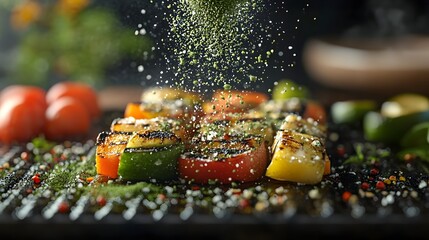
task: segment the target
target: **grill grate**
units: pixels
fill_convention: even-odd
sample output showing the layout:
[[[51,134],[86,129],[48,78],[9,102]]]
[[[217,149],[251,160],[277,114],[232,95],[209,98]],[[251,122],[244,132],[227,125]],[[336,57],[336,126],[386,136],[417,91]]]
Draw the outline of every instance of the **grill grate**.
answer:
[[[94,142],[90,140],[84,143],[70,142],[50,146],[42,151],[29,144],[8,149],[1,155],[0,163],[3,167],[0,180],[0,225],[18,229],[24,225],[53,224],[66,224],[72,234],[75,225],[111,224],[121,226],[151,225],[144,232],[166,236],[173,233],[187,234],[188,226],[201,226],[191,231],[219,236],[224,233],[216,228],[220,226],[254,226],[254,232],[260,226],[271,226],[275,235],[285,228],[291,233],[301,233],[303,226],[310,226],[321,231],[342,232],[364,226],[389,226],[390,234],[398,232],[404,224],[413,224],[416,234],[427,233],[427,221],[429,205],[428,175],[420,163],[398,164],[392,156],[381,159],[377,164],[363,165],[343,165],[344,157],[338,153],[339,146],[344,147],[349,154],[353,154],[353,147],[359,140],[359,136],[352,140],[348,139],[328,143],[328,151],[333,163],[333,173],[325,178],[319,185],[311,186],[265,180],[256,183],[225,186],[212,185],[202,186],[178,182],[165,184],[141,183],[138,189],[130,189],[129,193],[114,194],[102,191],[106,186],[92,182],[86,182],[82,177],[89,176],[82,170],[76,175],[71,174],[72,179],[60,178],[58,171],[67,173],[71,168],[90,166],[94,167]],[[47,184],[52,179],[61,180],[65,182],[61,188]],[[107,186],[133,186],[134,184],[111,182]],[[163,230],[162,226],[173,226],[171,232]],[[115,231],[113,227],[104,232],[107,236],[109,232]],[[34,176],[40,176],[41,183],[34,180]],[[372,234],[387,234],[384,230]],[[368,188],[361,187],[364,182],[368,183]],[[377,186],[378,182],[383,182],[384,187]],[[341,131],[336,128],[330,131]],[[374,168],[378,171],[375,175]]]

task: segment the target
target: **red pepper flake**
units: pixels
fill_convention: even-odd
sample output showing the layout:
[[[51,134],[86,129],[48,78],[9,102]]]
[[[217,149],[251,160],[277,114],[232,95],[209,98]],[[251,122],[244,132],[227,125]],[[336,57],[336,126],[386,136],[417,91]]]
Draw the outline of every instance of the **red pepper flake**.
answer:
[[[361,185],[361,189],[366,191],[367,190],[369,189],[369,184],[367,182],[363,182]]]
[[[200,187],[198,186],[192,186],[191,190],[192,188],[192,191],[196,191],[200,189]]]
[[[242,193],[241,189],[233,189],[232,194],[235,195],[241,195],[241,191]]]
[[[162,201],[164,201],[166,198],[165,194],[161,194],[163,193],[159,194],[158,193],[157,198],[160,199]]]
[[[67,213],[69,210],[69,206],[68,202],[64,201],[62,201],[58,206],[58,212],[63,213]]]
[[[224,136],[224,140],[228,140],[227,141],[231,139],[230,135],[229,134],[225,134]]]
[[[416,156],[415,154],[406,153],[408,154],[405,154],[403,158],[405,162],[413,162],[411,161],[415,160]]]
[[[20,156],[22,160],[23,159],[24,161],[28,161],[29,159],[29,153],[27,152],[22,152]]]
[[[250,203],[248,199],[240,199],[239,203],[239,207],[243,209],[249,207],[250,205]]]
[[[39,176],[39,174],[37,174],[33,176],[32,179],[35,185],[36,184],[40,184],[41,180]]]
[[[379,170],[375,168],[372,168],[370,171],[370,175],[374,176],[379,174]]]
[[[352,193],[348,191],[344,191],[346,192],[343,192],[342,196],[342,200],[345,202],[348,202],[352,194]]]
[[[338,156],[343,157],[346,153],[345,147],[341,145],[339,146],[337,146],[337,152]]]
[[[105,206],[107,202],[104,196],[99,195],[96,199],[97,204],[101,207]]]
[[[376,186],[376,188],[380,190],[384,190],[386,187],[384,182],[382,181],[377,181]]]

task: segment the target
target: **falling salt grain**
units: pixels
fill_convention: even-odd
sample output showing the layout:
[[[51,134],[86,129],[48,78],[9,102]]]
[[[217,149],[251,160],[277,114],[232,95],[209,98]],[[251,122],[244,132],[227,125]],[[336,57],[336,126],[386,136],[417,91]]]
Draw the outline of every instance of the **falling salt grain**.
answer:
[[[143,65],[139,65],[138,68],[138,72],[143,72],[144,70],[144,66]]]
[[[312,199],[320,199],[321,197],[320,191],[317,189],[313,189],[309,191],[308,196]]]
[[[162,219],[164,215],[164,213],[160,210],[155,210],[152,215],[153,219],[156,221],[158,221]]]
[[[427,186],[427,182],[423,180],[421,180],[418,187],[420,189],[426,188]]]
[[[242,194],[243,198],[248,199],[250,199],[253,195],[253,191],[246,189],[244,189]]]

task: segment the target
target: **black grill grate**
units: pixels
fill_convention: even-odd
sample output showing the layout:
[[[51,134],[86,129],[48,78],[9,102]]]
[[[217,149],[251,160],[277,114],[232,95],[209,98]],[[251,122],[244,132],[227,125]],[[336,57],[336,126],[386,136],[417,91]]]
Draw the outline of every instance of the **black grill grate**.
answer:
[[[353,146],[361,140],[356,134],[340,134],[348,129],[332,129],[330,130],[348,138],[328,143],[328,151],[333,163],[333,173],[325,178],[319,185],[311,186],[264,180],[255,183],[224,186],[213,185],[201,186],[178,182],[174,183],[142,185],[142,189],[127,196],[99,199],[100,191],[80,191],[87,188],[102,189],[103,185],[89,184],[77,177],[60,189],[55,189],[44,184],[53,176],[56,165],[65,166],[62,170],[67,171],[69,164],[84,162],[91,164],[95,149],[93,139],[84,143],[70,142],[50,147],[45,153],[52,153],[53,148],[57,154],[34,153],[34,146],[28,145],[4,149],[0,159],[0,164],[3,168],[0,183],[0,225],[8,234],[27,236],[42,229],[47,231],[41,236],[78,236],[84,234],[110,237],[124,229],[130,229],[123,236],[135,237],[146,236],[170,237],[174,235],[186,236],[192,234],[199,234],[205,237],[218,238],[238,236],[258,237],[262,234],[280,236],[286,231],[292,236],[317,235],[324,234],[333,236],[346,233],[353,239],[371,234],[378,237],[389,236],[395,237],[405,233],[417,235],[428,233],[429,202],[428,175],[420,162],[400,164],[390,155],[376,164],[364,165],[344,165],[343,161],[347,158],[338,153],[339,146],[344,147],[349,156],[353,154]],[[33,179],[38,173],[43,181],[39,184]],[[384,182],[384,188],[376,188],[379,181]],[[368,183],[369,189],[361,187],[364,182]],[[31,231],[22,231],[21,228],[31,228]],[[112,185],[126,184],[113,182]],[[59,158],[53,161],[54,154]],[[69,153],[65,157],[60,153]],[[378,170],[374,175],[373,168]]]

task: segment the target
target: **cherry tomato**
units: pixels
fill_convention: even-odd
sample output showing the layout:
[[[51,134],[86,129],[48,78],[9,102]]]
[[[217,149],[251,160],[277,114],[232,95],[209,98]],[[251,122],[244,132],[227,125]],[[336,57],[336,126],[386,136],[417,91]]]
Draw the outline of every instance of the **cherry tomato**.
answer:
[[[43,89],[35,86],[21,85],[10,85],[2,90],[0,93],[0,104],[5,101],[11,98],[11,97],[18,96],[22,97],[26,100],[39,103],[42,107],[47,107],[46,96],[46,91]]]
[[[0,107],[0,141],[7,144],[24,142],[28,141],[37,136],[41,133],[45,122],[45,111],[46,107],[35,101],[30,101],[24,96],[20,96],[13,96],[1,102]]]
[[[70,139],[70,140],[82,138],[88,134],[90,129],[91,121],[90,115],[84,105],[78,100],[74,98],[70,97],[63,97],[58,99],[54,103],[50,104],[46,112],[46,122],[44,130],[45,136],[47,139],[54,140],[63,140]]]
[[[82,102],[85,107],[90,114],[91,119],[94,120],[99,118],[101,114],[101,110],[99,105],[97,92],[89,85],[83,83],[64,81],[66,82],[61,82],[57,83],[50,88],[47,93],[46,98],[48,104],[52,104],[59,99],[63,97],[71,97],[76,99]]]

